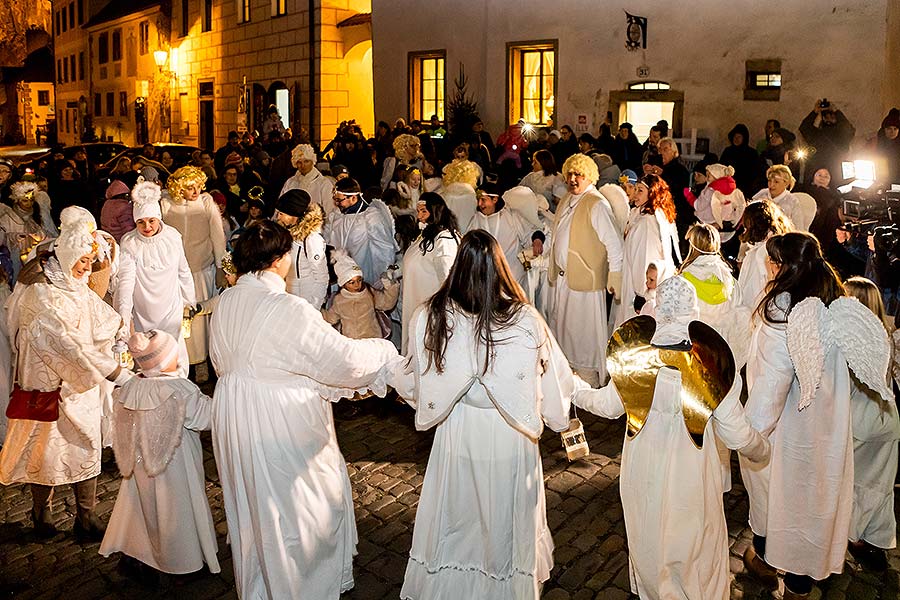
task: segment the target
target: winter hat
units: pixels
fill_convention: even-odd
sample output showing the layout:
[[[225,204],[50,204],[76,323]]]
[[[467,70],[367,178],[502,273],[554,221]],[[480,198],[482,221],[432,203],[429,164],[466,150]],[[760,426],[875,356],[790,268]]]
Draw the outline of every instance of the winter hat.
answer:
[[[128,186],[120,180],[116,179],[108,187],[105,193],[105,197],[107,200],[114,199],[127,199],[129,192]]]
[[[155,183],[159,183],[159,175],[158,170],[151,166],[144,166],[140,171],[140,175],[147,181]]]
[[[287,215],[297,217],[302,217],[308,210],[311,200],[310,196],[305,190],[297,189],[291,189],[284,193],[278,200],[276,206],[276,210]]]
[[[882,122],[881,129],[888,127],[893,127],[900,128],[900,109],[892,108]]]
[[[717,164],[711,164],[707,166],[706,171],[711,175],[713,179],[720,179],[724,177],[733,177],[735,171],[733,167],[715,163]]]
[[[82,218],[70,219],[61,224],[59,237],[53,243],[54,253],[64,275],[67,279],[72,280],[71,269],[81,257],[97,251],[98,246],[93,234],[97,230],[92,216],[90,220],[78,215]],[[81,283],[87,283],[85,278]],[[70,217],[74,214],[70,213]]]
[[[25,198],[30,195],[33,201],[35,194],[40,190],[36,183],[28,181],[22,181],[13,184],[10,186],[11,198],[14,202]]]
[[[147,332],[136,332],[128,339],[128,349],[144,376],[155,376],[160,374],[163,368],[167,367],[178,354],[178,343],[172,335],[162,330],[151,330]]]
[[[224,164],[225,166],[234,165],[243,165],[243,157],[239,153],[235,152],[230,152],[226,157]]]
[[[161,195],[161,190],[158,185],[149,181],[144,181],[136,184],[131,194],[133,202],[133,219],[136,221],[140,219],[155,218],[162,221],[161,211],[159,202]]]
[[[555,136],[558,138],[556,139],[561,139],[561,134],[559,130],[554,129],[549,132],[548,136]]]
[[[294,166],[298,166],[298,163],[302,160],[316,161],[316,155],[314,150],[310,144],[299,144],[292,150],[291,161]]]
[[[637,174],[633,170],[629,169],[626,169],[621,172],[619,179],[620,184],[629,183],[633,185],[637,184],[638,178]]]
[[[337,178],[341,176],[350,176],[350,172],[347,166],[339,164],[333,164],[330,169],[330,173],[332,177]]]
[[[675,346],[690,342],[690,337],[688,329],[690,322],[699,318],[699,313],[696,289],[688,280],[681,276],[675,276],[667,279],[658,285],[656,296],[657,300],[656,313],[656,329],[651,341],[652,346]]]
[[[228,203],[223,193],[218,190],[214,189],[210,191],[210,195],[217,206],[224,206]]]
[[[338,284],[342,287],[353,278],[358,276],[362,278],[363,274],[361,269],[358,265],[349,255],[344,249],[337,249],[332,254],[331,260],[334,266],[335,273],[337,277]]]
[[[91,232],[97,229],[95,217],[88,210],[79,206],[73,205],[63,209],[60,214],[60,229],[69,228],[79,223],[88,223]]]
[[[790,131],[784,128],[776,128],[772,133],[778,134],[782,139],[785,146],[791,146],[796,139],[796,136]]]

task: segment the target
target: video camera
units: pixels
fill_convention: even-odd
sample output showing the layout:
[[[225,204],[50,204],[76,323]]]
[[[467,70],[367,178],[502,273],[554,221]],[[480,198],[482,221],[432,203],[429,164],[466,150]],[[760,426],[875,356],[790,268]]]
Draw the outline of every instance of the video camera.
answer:
[[[887,190],[879,188],[859,189],[855,188],[843,194],[844,230],[873,238],[873,264],[878,285],[892,287],[900,280],[900,190]]]

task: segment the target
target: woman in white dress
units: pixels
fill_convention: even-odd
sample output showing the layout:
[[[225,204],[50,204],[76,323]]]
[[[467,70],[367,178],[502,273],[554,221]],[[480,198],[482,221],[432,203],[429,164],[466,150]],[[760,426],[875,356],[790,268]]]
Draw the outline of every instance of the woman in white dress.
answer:
[[[439,289],[447,277],[456,256],[459,240],[458,225],[455,216],[438,193],[427,192],[420,197],[417,207],[417,216],[422,232],[418,239],[411,244],[404,255],[402,265],[403,282],[402,297],[402,326],[401,353],[407,353],[410,322],[415,309]]]
[[[311,600],[333,600],[353,586],[352,560],[357,540],[351,488],[345,461],[337,444],[330,403],[370,389],[382,397],[387,392],[383,378],[402,361],[389,341],[377,339],[355,340],[345,337],[324,321],[317,307],[285,291],[285,277],[290,267],[292,238],[288,230],[268,220],[249,227],[234,244],[233,263],[240,276],[236,285],[223,293],[211,321],[211,357],[220,377],[215,389],[212,417],[213,445],[222,486],[238,596],[247,599],[267,598]]]
[[[462,240],[457,258],[446,281],[430,300],[414,312],[409,343],[410,363],[404,378],[394,382],[400,394],[416,408],[416,428],[423,431],[437,426],[417,512],[412,544],[401,599],[537,600],[551,569],[553,545],[547,522],[539,439],[545,423],[557,432],[567,429],[571,399],[576,389],[588,387],[573,376],[567,362],[544,322],[515,283],[497,241],[484,230],[472,230]]]
[[[646,270],[651,261],[664,266],[663,273],[671,274],[676,269],[672,251],[678,252],[677,230],[674,223],[675,217],[675,209],[670,190],[665,181],[656,175],[649,174],[642,177],[636,185],[634,203],[636,212],[628,222],[625,229],[622,292],[613,306],[614,316],[614,329],[637,314],[634,308],[634,300],[637,293],[645,290]]]
[[[215,279],[216,267],[221,266],[221,260],[226,251],[225,235],[219,210],[209,193],[201,192],[206,181],[206,175],[197,167],[186,166],[179,169],[168,178],[168,194],[163,194],[161,205],[162,216],[165,224],[173,227],[181,234],[184,250],[194,281],[195,296],[199,303],[216,295]],[[186,341],[190,364],[194,365],[206,362],[208,353],[207,316],[197,316],[192,322],[191,335]]]
[[[8,302],[8,327],[15,351],[15,379],[21,389],[59,393],[58,419],[52,422],[27,418],[10,418],[0,457],[0,484],[31,483],[33,521],[38,537],[53,537],[57,531],[50,511],[54,486],[72,484],[75,492],[76,517],[73,532],[79,541],[100,541],[105,528],[95,511],[97,478],[101,470],[101,424],[102,402],[100,383],[107,379],[121,386],[132,374],[121,369],[110,349],[123,320],[89,288],[87,283],[98,246],[90,222],[78,221],[65,227],[49,249],[24,265],[17,288]]]
[[[45,238],[42,213],[35,197],[40,191],[37,184],[33,182],[19,182],[12,185],[10,198],[12,202],[12,207],[0,206],[0,244],[5,243],[10,251],[13,267],[13,272],[9,281],[12,288],[22,266],[22,257],[27,256],[31,249]]]
[[[552,153],[547,150],[539,150],[532,156],[532,171],[522,178],[519,185],[527,187],[536,193],[543,195],[546,199],[549,205],[554,211],[560,199],[565,196],[567,191],[565,183],[559,171]]]
[[[770,238],[766,243],[767,264],[770,280],[756,315],[761,321],[754,331],[747,369],[749,394],[745,408],[754,428],[768,438],[773,448],[769,462],[758,466],[741,459],[741,472],[750,500],[749,520],[754,537],[743,558],[747,571],[773,589],[777,584],[777,570],[785,571],[785,600],[808,599],[814,582],[843,571],[852,513],[854,482],[850,371],[886,402],[892,394],[885,381],[891,354],[886,330],[875,315],[855,299],[844,297],[844,288],[831,266],[823,259],[817,239],[807,232],[791,232]]]
[[[748,204],[742,217],[743,230],[739,237],[742,243],[742,254],[737,285],[742,303],[751,311],[755,311],[762,297],[768,278],[766,267],[766,241],[774,235],[779,235],[793,230],[791,223],[777,205],[768,200]]]
[[[785,165],[774,165],[767,170],[767,188],[761,190],[753,196],[752,201],[769,200],[778,206],[784,213],[792,224],[796,224],[801,217],[799,200],[790,193],[796,182],[789,168]]]
[[[894,399],[883,400],[869,388],[854,380],[851,397],[854,467],[854,502],[848,548],[851,554],[863,567],[880,573],[888,568],[886,549],[896,548],[896,519],[894,509],[894,485],[898,464],[898,441],[900,437],[900,416]],[[881,292],[873,282],[861,277],[852,277],[843,283],[849,295],[856,298],[876,315],[890,333],[894,330],[885,310]],[[898,358],[894,347],[892,354],[892,364],[896,364]]]

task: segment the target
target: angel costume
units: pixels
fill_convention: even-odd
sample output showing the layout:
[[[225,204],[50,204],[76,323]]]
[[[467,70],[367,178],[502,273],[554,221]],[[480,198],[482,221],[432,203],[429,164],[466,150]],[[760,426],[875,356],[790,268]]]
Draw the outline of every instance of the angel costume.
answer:
[[[820,580],[842,571],[853,509],[854,485],[850,370],[886,402],[892,395],[884,380],[891,354],[886,332],[878,317],[852,297],[840,297],[826,308],[818,297],[808,297],[791,308],[788,294],[779,295],[768,311],[774,323],[763,322],[754,330],[747,368],[749,395],[745,408],[754,428],[769,438],[773,449],[768,463],[754,466],[741,459],[741,473],[750,498],[749,522],[757,541],[763,539],[765,563],[788,573]]]
[[[681,257],[678,248],[678,234],[674,223],[670,223],[661,209],[657,209],[654,214],[638,213],[625,229],[622,287],[618,300],[613,303],[614,319],[614,327],[617,327],[637,314],[634,309],[634,299],[637,294],[645,289],[647,269],[651,262],[658,264],[658,283],[662,282],[664,274],[674,273],[676,264],[673,255],[673,248],[680,263]]]
[[[380,200],[376,199],[369,202],[361,198],[347,212],[335,211],[330,215],[324,231],[325,240],[336,249],[345,249],[362,270],[364,282],[377,287],[380,286],[380,277],[394,261],[398,247],[394,235],[394,220],[389,208]]]
[[[214,396],[212,419],[213,443],[222,487],[238,595],[244,599],[285,598],[304,600],[336,600],[341,593],[353,587],[352,561],[357,539],[351,488],[346,465],[337,444],[330,402],[370,389],[382,396],[386,391],[383,376],[401,360],[392,344],[385,340],[352,340],[343,336],[323,320],[318,310],[300,298],[286,293],[284,280],[274,273],[267,271],[242,275],[235,286],[225,291],[211,320],[211,356],[219,377]]]
[[[174,201],[168,193],[163,193],[161,203],[161,211],[164,223],[174,228],[181,234],[185,255],[192,274],[195,294],[197,301],[207,300],[216,294],[215,279],[216,267],[220,265],[222,258],[226,251],[226,243],[220,213],[211,196],[204,192],[196,200],[186,201],[180,198]],[[208,351],[207,316],[198,316],[192,321],[191,336],[186,341],[190,364],[202,363],[207,359]]]
[[[443,230],[437,234],[432,247],[425,251],[421,247],[423,240],[421,236],[411,244],[404,255],[402,265],[403,282],[402,287],[402,320],[401,353],[407,354],[408,342],[411,318],[416,308],[430,298],[440,287],[446,279],[455,260],[459,243],[459,236],[454,232]]]
[[[762,298],[768,279],[765,263],[767,257],[766,240],[756,243],[747,245],[747,249],[740,267],[737,283],[742,305],[749,309],[753,314]]]
[[[777,196],[773,198],[768,188],[763,188],[752,197],[752,202],[764,200],[769,200],[778,206],[786,215],[793,225],[803,220],[800,203],[796,197],[792,195],[790,191],[786,190]]]
[[[301,189],[307,192],[310,196],[312,202],[319,204],[323,209],[326,219],[330,219],[335,208],[335,204],[333,198],[334,185],[331,180],[324,176],[316,167],[312,167],[310,171],[304,175],[298,169],[294,175],[287,179],[282,188],[279,197],[283,195],[290,189]],[[296,158],[293,162],[296,164]]]
[[[421,307],[413,317],[408,372],[394,387],[416,407],[415,423],[418,431],[437,427],[416,516],[412,545],[400,598],[414,600],[455,598],[503,600],[539,599],[542,582],[548,579],[552,568],[553,543],[547,522],[541,458],[538,442],[545,423],[555,431],[565,430],[569,423],[570,400],[576,389],[588,387],[573,376],[566,360],[539,314],[527,305],[507,328],[494,333],[498,342],[492,365],[483,373],[484,348],[475,337],[474,318],[454,308],[447,317],[453,332],[447,343],[443,373],[429,367],[424,342],[428,311]]]
[[[628,542],[631,591],[644,599],[692,598],[728,600],[730,593],[728,534],[722,499],[722,482],[716,442],[720,441],[753,460],[765,460],[769,453],[768,441],[752,429],[740,403],[741,380],[725,343],[709,326],[696,320],[696,293],[682,277],[672,277],[658,288],[657,321],[642,315],[627,322],[614,334],[607,351],[612,383],[602,389],[578,391],[574,403],[605,418],[616,419],[627,412],[628,418],[621,463],[620,490]],[[699,399],[704,407],[699,415],[693,414]]]
[[[459,182],[455,182],[438,189],[437,192],[444,200],[447,206],[453,213],[457,220],[457,223],[460,228],[460,235],[466,234],[468,226],[476,214],[477,208],[477,199],[475,189],[471,185]]]
[[[213,574],[221,571],[216,555],[217,545],[214,525],[206,494],[202,447],[198,431],[210,429],[210,400],[195,384],[174,374],[163,373],[153,377],[135,377],[116,392],[114,452],[122,478],[119,491],[99,553],[106,557],[115,552],[121,552],[165,573],[182,574],[198,571],[206,564]]]
[[[496,239],[502,249],[511,272],[514,278],[524,289],[527,285],[525,268],[518,258],[518,254],[525,248],[531,245],[531,234],[537,229],[517,212],[505,206],[490,215],[486,215],[479,211],[474,215],[466,230],[480,229],[489,233]]]

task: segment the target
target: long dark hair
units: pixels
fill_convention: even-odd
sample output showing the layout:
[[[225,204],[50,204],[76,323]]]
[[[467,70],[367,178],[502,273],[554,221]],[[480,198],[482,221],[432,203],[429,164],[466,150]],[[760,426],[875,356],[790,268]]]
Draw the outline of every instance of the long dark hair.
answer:
[[[790,232],[770,237],[766,243],[769,260],[780,267],[778,274],[767,284],[765,294],[757,308],[757,314],[767,323],[783,323],[786,319],[780,317],[781,309],[786,309],[787,314],[798,303],[808,297],[819,297],[826,306],[846,293],[840,279],[832,267],[824,258],[818,241],[812,234],[802,232]],[[788,307],[776,307],[776,298],[783,293],[789,294],[790,299]]]
[[[442,196],[434,192],[425,192],[420,197],[419,202],[424,202],[430,215],[422,234],[422,239],[419,245],[423,255],[433,249],[435,241],[439,234],[446,230],[455,238],[459,240],[458,225],[455,215],[446,204]]]
[[[522,289],[512,276],[502,250],[494,237],[485,231],[476,229],[469,232],[462,238],[456,258],[448,276],[441,287],[427,302],[427,322],[424,347],[428,355],[428,368],[434,365],[438,373],[443,372],[447,342],[453,334],[452,328],[448,326],[448,314],[456,308],[475,318],[475,331],[477,343],[484,345],[485,353],[482,375],[489,370],[496,344],[495,334],[513,323],[521,308],[528,302]]]

